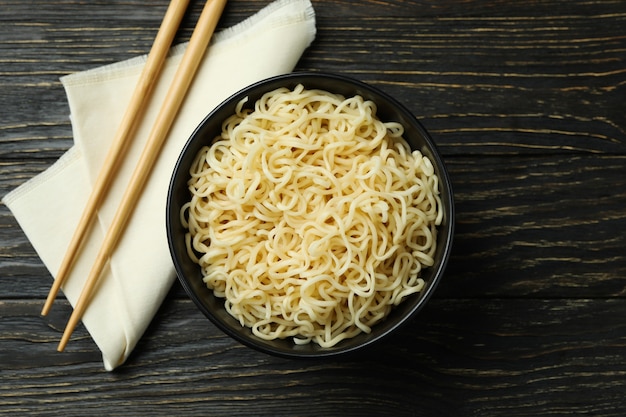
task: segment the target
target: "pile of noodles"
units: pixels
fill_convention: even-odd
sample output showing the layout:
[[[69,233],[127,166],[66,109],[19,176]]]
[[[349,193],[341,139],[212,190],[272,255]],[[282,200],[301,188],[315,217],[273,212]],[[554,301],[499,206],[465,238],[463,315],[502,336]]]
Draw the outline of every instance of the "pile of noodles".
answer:
[[[383,319],[394,305],[423,288],[420,270],[432,265],[436,242],[436,227],[442,220],[437,176],[429,159],[416,150],[412,152],[403,138],[403,127],[397,123],[384,123],[377,119],[375,104],[358,96],[347,98],[319,90],[307,90],[300,85],[292,90],[283,88],[267,93],[249,110],[243,110],[244,100],[238,105],[236,113],[224,122],[221,136],[200,151],[191,167],[189,185],[191,199],[181,210],[181,219],[188,231],[187,242],[189,256],[200,265],[206,285],[219,297],[224,297],[227,311],[260,338],[269,339],[292,337],[295,343],[304,344],[312,341],[326,348],[362,332],[370,332],[372,326]]]

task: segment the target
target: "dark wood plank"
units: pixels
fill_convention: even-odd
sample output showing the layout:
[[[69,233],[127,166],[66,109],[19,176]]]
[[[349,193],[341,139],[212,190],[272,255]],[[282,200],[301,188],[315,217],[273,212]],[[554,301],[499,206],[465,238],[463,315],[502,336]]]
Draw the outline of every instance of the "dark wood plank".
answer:
[[[325,70],[344,73],[380,86],[405,104],[433,131],[446,154],[489,154],[582,152],[624,153],[626,145],[626,116],[623,110],[626,38],[622,29],[626,24],[626,10],[615,2],[595,3],[594,14],[572,14],[571,9],[557,8],[550,2],[513,10],[521,14],[504,19],[499,15],[476,14],[471,16],[432,17],[421,4],[390,3],[388,12],[367,17],[361,15],[362,10],[379,11],[372,3],[352,7],[340,21],[332,11],[333,3],[317,2],[318,36],[297,69]],[[12,109],[2,127],[3,141],[0,156],[25,158],[40,157],[55,158],[71,144],[71,131],[59,76],[128,58],[148,51],[163,8],[138,8],[135,3],[106,5],[95,3],[84,6],[86,18],[77,20],[62,12],[63,8],[77,7],[71,3],[41,5],[41,9],[24,9],[13,3],[3,14],[5,23],[0,29],[0,53],[12,58],[3,71],[4,87],[0,92],[3,104]],[[241,8],[231,5],[222,26],[241,19],[262,7],[262,2],[250,2]],[[113,15],[124,16],[113,23],[107,19]]]
[[[38,317],[39,305],[26,301],[6,301],[0,304],[0,316],[5,325],[10,323],[21,331],[0,337],[0,357],[3,365],[0,386],[0,412],[37,412],[48,415],[77,415],[106,405],[107,414],[165,415],[180,412],[216,415],[392,415],[405,416],[462,415],[542,415],[586,412],[598,417],[625,413],[626,365],[622,351],[626,345],[625,300],[433,300],[417,319],[394,337],[360,356],[320,361],[298,361],[270,357],[237,344],[208,323],[189,301],[168,300],[126,366],[110,374],[101,369],[97,350],[81,328],[65,354],[53,351],[64,323],[63,304],[45,321]]]
[[[482,297],[488,296],[591,297],[625,296],[623,279],[626,275],[626,239],[622,232],[626,227],[626,157],[621,155],[613,156],[584,156],[576,156],[472,159],[454,157],[447,160],[454,186],[457,213],[456,220],[455,246],[447,276],[439,294]]]
[[[468,17],[434,19],[409,12],[401,17],[361,19],[354,17],[338,26],[332,19],[323,28],[317,42],[302,62],[307,65],[323,62],[325,69],[346,73],[373,83],[397,97],[413,111],[434,134],[447,154],[471,154],[475,155],[571,152],[624,152],[626,120],[622,98],[625,94],[625,40],[622,28],[626,22],[626,14],[600,15],[590,18],[569,15],[564,9],[538,12],[535,18],[523,16],[504,19],[497,17]]]
[[[454,188],[456,204],[456,228],[454,249],[445,279],[437,293],[440,297],[604,297],[625,297],[623,280],[626,275],[626,209],[626,155],[553,155],[552,156],[515,158],[502,157],[496,158],[450,157],[446,159]],[[0,275],[13,278],[4,284],[3,294],[13,298],[46,297],[51,279],[12,216],[3,205],[0,209],[0,224],[4,232],[0,237],[0,246],[6,248],[5,262],[0,263]],[[0,192],[6,191],[33,172],[18,162],[4,165],[7,176],[0,181]]]

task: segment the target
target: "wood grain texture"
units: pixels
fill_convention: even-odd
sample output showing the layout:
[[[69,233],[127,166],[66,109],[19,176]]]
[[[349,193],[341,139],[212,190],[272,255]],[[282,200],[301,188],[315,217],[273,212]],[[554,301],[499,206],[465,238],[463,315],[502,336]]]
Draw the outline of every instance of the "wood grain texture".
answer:
[[[552,297],[622,297],[626,295],[626,235],[626,155],[594,155],[571,155],[529,156],[514,159],[506,156],[483,158],[453,156],[446,159],[454,189],[457,213],[455,243],[447,275],[436,295],[444,297],[512,297],[517,296]],[[0,275],[14,277],[4,284],[3,293],[14,298],[34,297],[45,298],[52,278],[38,266],[39,261],[12,215],[5,211],[0,213],[3,236],[12,246],[12,262],[0,265]],[[0,193],[4,193],[39,169],[24,170],[24,164],[18,162],[4,165],[7,180],[0,180]],[[33,285],[23,286],[23,279],[32,279]]]
[[[150,415],[189,413],[217,415],[398,415],[402,416],[497,415],[537,415],[542,410],[574,410],[578,411],[623,410],[626,368],[623,351],[626,346],[626,325],[621,318],[626,312],[625,300],[511,300],[494,298],[478,304],[470,300],[452,299],[433,301],[419,318],[405,327],[395,337],[360,355],[339,360],[301,361],[276,358],[252,351],[231,340],[203,319],[189,301],[167,299],[161,310],[160,319],[148,330],[136,352],[125,366],[112,373],[104,372],[86,332],[68,347],[72,355],[48,355],[64,325],[61,314],[45,319],[47,323],[34,316],[40,307],[37,303],[21,301],[6,302],[0,305],[3,317],[21,329],[10,341],[4,333],[0,338],[2,360],[11,356],[0,383],[0,410],[7,412],[39,412],[49,415],[83,415],[88,410],[98,410],[105,401],[107,413],[117,415],[123,411],[132,414],[150,411]],[[33,352],[10,350],[16,340],[28,340]],[[11,393],[22,393],[24,402],[11,402]],[[42,359],[33,363],[34,353]]]
[[[446,275],[428,307],[397,335],[359,356],[323,361],[295,361],[271,357],[244,347],[221,333],[200,314],[176,283],[128,362],[113,373],[105,372],[97,348],[82,326],[63,355],[54,350],[71,309],[62,298],[46,319],[38,315],[52,279],[6,206],[0,209],[0,415],[87,415],[432,416],[536,416],[567,415],[622,416],[626,414],[626,118],[626,2],[611,0],[542,0],[522,2],[495,0],[312,0],[317,14],[317,36],[296,69],[342,73],[374,84],[403,102],[432,134],[449,168],[457,207],[455,245]],[[130,58],[148,51],[168,2],[164,1],[0,0],[0,197],[47,168],[73,144],[69,110],[59,76]],[[259,11],[268,1],[230,0],[219,26],[228,27]],[[186,41],[205,2],[192,1],[176,41]]]

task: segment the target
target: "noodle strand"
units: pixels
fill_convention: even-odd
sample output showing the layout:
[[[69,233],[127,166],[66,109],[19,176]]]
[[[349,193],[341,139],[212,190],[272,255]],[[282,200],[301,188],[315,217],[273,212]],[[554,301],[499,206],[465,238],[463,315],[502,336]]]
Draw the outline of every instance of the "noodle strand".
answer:
[[[375,104],[358,96],[347,98],[320,90],[307,90],[301,84],[292,90],[281,88],[263,95],[250,110],[245,108],[246,98],[237,105],[235,113],[224,122],[221,135],[199,152],[190,169],[189,187],[191,198],[181,211],[181,222],[189,231],[185,239],[189,255],[201,268],[205,283],[219,297],[223,297],[227,311],[259,337],[268,340],[291,337],[296,344],[316,343],[326,348],[363,332],[367,333],[406,297],[422,290],[424,283],[420,275],[422,269],[433,265],[437,239],[437,226],[443,221],[438,183],[431,161],[418,151],[412,151],[402,136],[404,132],[401,124],[393,122],[384,123],[377,118]]]

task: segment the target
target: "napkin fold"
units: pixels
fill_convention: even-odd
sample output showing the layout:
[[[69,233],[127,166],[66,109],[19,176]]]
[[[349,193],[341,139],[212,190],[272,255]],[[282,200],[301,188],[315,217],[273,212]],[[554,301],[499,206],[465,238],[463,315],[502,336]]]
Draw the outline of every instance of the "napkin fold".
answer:
[[[223,100],[247,85],[268,77],[292,71],[301,55],[315,38],[315,15],[310,0],[277,0],[239,24],[215,34],[133,214],[112,258],[101,277],[95,294],[83,317],[82,321],[102,353],[105,369],[110,371],[124,363],[149,324],[176,278],[168,248],[165,227],[165,209],[168,183],[178,155],[189,136],[206,115]],[[146,55],[125,61],[61,77],[68,99],[74,139],[74,145],[48,169],[6,195],[2,200],[13,214],[50,273],[55,276],[133,91],[145,62]],[[182,44],[172,48],[153,96],[104,204],[100,208],[97,221],[62,290],[71,304],[75,305],[107,229],[115,213],[186,46]]]

